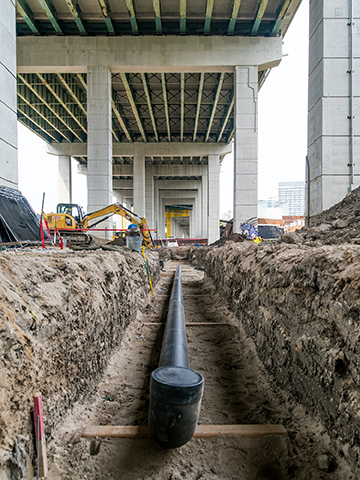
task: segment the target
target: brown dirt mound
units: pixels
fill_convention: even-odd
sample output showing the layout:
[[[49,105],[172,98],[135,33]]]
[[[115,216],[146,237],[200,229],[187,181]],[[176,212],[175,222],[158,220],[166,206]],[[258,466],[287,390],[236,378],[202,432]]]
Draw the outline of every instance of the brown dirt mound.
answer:
[[[120,345],[126,327],[133,322],[139,309],[144,308],[148,298],[151,294],[147,272],[142,255],[136,252],[79,251],[50,249],[29,251],[1,252],[0,259],[0,479],[31,478],[35,459],[31,413],[33,404],[32,396],[38,392],[42,392],[47,439],[50,439],[54,427],[75,403],[85,394],[107,365],[112,350]],[[147,258],[154,287],[160,278],[157,251],[148,251]]]
[[[340,202],[329,209],[316,216],[311,219],[311,226],[302,229],[292,233],[283,235],[279,241],[287,243],[296,244],[304,243],[311,246],[319,246],[324,244],[328,245],[345,243],[360,244],[360,187],[348,195]]]
[[[243,235],[237,233],[233,233],[233,234],[221,238],[215,242],[210,245],[212,246],[219,247],[230,241],[235,242],[235,243],[242,242],[246,240],[246,237]]]
[[[355,476],[345,475],[346,479],[359,478],[359,460],[360,456],[359,423],[355,420],[360,404],[358,389],[360,374],[359,362],[360,316],[359,288],[360,284],[360,246],[351,244],[310,246],[271,242],[257,245],[252,242],[237,244],[229,242],[220,249],[205,248],[200,252],[193,248],[188,259],[197,266],[196,255],[201,254],[200,259],[204,264],[206,277],[212,280],[225,304],[229,305],[249,337],[254,341],[260,360],[279,385],[316,418],[320,418],[333,442],[333,447],[328,453],[337,457],[336,463],[343,457],[353,470]],[[338,470],[329,476],[318,475],[310,478],[342,478]]]
[[[159,259],[162,260],[166,261],[175,260],[186,260],[188,256],[188,254],[189,248],[187,247],[165,247],[158,249],[159,255]]]

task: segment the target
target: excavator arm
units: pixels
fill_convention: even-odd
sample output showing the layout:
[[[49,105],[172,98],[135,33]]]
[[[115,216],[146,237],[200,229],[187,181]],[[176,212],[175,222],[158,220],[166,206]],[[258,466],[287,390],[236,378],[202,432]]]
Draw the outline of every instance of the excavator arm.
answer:
[[[84,216],[83,220],[79,224],[79,228],[89,228],[93,227],[105,219],[101,217],[108,218],[113,215],[116,214],[120,215],[132,223],[136,224],[141,231],[143,238],[144,243],[147,248],[151,248],[153,244],[153,240],[152,240],[147,222],[145,218],[139,216],[127,209],[119,203],[115,203],[97,211],[91,213]],[[89,226],[89,221],[93,220],[98,218],[98,221],[90,225]]]

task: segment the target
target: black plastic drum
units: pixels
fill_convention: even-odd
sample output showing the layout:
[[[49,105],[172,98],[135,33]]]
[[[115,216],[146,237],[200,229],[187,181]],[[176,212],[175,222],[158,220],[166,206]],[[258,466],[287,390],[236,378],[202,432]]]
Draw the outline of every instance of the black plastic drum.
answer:
[[[150,386],[149,426],[151,437],[161,446],[165,448],[176,448],[181,446],[188,442],[194,434],[199,416],[204,383],[204,379],[201,374],[189,368],[172,366],[166,366],[159,368],[152,372]]]

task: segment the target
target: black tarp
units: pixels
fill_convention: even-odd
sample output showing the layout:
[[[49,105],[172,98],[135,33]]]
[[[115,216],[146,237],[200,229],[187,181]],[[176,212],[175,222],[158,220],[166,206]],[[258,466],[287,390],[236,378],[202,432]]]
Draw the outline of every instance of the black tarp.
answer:
[[[9,242],[40,241],[40,223],[37,216],[24,196],[19,191],[6,187],[0,186],[0,242]],[[49,238],[48,234],[44,232],[45,239]]]
[[[276,239],[281,237],[284,233],[284,228],[274,225],[258,225],[258,232],[260,236],[264,239]]]

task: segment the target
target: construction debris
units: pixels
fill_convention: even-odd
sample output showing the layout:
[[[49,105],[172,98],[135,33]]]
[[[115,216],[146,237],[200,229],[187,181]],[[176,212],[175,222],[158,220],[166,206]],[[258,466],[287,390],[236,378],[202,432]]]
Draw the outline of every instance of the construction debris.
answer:
[[[0,247],[2,242],[11,242],[13,246],[22,242],[40,242],[40,223],[35,213],[26,199],[19,191],[6,187],[0,186]],[[50,240],[48,234],[44,230],[44,235],[45,239]]]

